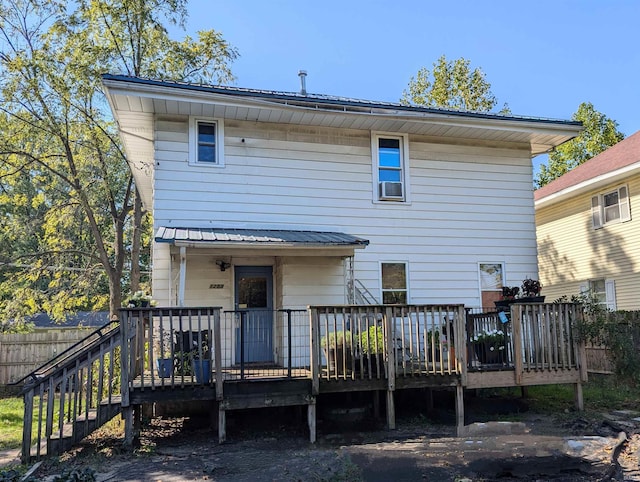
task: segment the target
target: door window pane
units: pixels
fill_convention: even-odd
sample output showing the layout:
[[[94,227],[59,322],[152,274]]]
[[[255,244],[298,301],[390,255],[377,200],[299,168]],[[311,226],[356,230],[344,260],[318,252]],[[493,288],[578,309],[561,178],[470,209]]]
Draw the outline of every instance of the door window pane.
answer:
[[[242,277],[238,283],[238,304],[247,308],[267,308],[267,281],[265,277]]]

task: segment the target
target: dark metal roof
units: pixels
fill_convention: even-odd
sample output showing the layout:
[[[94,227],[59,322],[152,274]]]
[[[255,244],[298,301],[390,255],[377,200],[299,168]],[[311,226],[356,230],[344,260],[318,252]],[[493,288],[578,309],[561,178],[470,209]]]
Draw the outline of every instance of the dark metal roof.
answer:
[[[347,234],[338,232],[300,231],[286,230],[250,229],[222,228],[183,228],[159,227],[156,233],[154,241],[172,243],[183,241],[187,242],[219,244],[260,245],[276,246],[281,245],[294,245],[298,247],[329,246],[367,246],[370,241]]]
[[[104,311],[90,312],[82,311],[71,315],[66,315],[65,321],[59,322],[53,321],[47,313],[39,313],[30,317],[27,321],[33,324],[35,328],[50,328],[54,329],[63,328],[100,327],[109,322],[109,311]]]
[[[121,81],[151,86],[181,88],[187,90],[219,94],[223,94],[249,98],[257,98],[299,104],[312,103],[329,107],[342,107],[346,111],[346,107],[370,109],[392,109],[397,111],[441,114],[453,116],[515,121],[546,123],[581,126],[581,122],[577,121],[513,115],[461,110],[456,110],[433,107],[416,106],[390,102],[374,101],[328,95],[255,89],[226,86],[215,86],[185,82],[150,79],[124,75],[102,74],[103,80]]]

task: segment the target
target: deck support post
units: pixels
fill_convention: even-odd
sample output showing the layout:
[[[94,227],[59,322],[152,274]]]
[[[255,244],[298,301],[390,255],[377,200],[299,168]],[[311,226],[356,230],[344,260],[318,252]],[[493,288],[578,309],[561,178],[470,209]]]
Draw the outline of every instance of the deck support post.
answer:
[[[125,428],[124,445],[126,448],[130,448],[133,446],[134,434],[134,421],[133,406],[130,405],[122,408],[122,417],[124,420]]]
[[[137,405],[133,405],[133,431],[132,444],[139,440],[140,435],[141,431],[143,416],[143,405],[139,404],[135,404]]]
[[[220,444],[224,443],[226,440],[226,411],[222,407],[222,403],[219,403],[218,414],[218,440]]]
[[[434,402],[433,389],[431,388],[427,388],[426,395],[427,409],[428,413],[432,413],[434,409]]]
[[[313,403],[310,403],[307,408],[307,415],[309,431],[309,437],[310,443],[315,443],[317,438],[316,427],[316,404],[314,399]]]
[[[457,436],[463,436],[464,430],[464,389],[462,385],[458,384],[456,387],[456,426]]]
[[[395,430],[396,428],[395,412],[394,397],[394,390],[387,390],[387,428],[390,430]]]
[[[579,411],[583,411],[584,409],[583,395],[582,384],[583,383],[579,382],[574,385],[574,398],[575,408]]]
[[[373,414],[374,418],[379,419],[380,417],[380,391],[375,389],[372,393],[373,399]]]

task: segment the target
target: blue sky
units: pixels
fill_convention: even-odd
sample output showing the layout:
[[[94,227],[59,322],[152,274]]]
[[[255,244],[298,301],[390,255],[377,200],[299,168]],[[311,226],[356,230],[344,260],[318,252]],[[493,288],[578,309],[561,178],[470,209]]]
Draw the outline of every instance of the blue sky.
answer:
[[[497,1],[327,0],[316,2],[301,0],[189,0],[188,32],[210,28],[218,30],[240,52],[240,57],[232,66],[237,86],[288,91],[299,91],[298,69],[308,71],[307,88],[308,92],[382,101],[398,101],[410,78],[423,66],[430,68],[443,53],[450,60],[462,57],[469,59],[472,67],[482,68],[500,104],[507,102],[513,114],[569,120],[581,102],[591,101],[597,109],[618,122],[620,130],[628,136],[640,129],[640,45],[638,31],[640,19],[640,0],[579,1],[575,0]]]

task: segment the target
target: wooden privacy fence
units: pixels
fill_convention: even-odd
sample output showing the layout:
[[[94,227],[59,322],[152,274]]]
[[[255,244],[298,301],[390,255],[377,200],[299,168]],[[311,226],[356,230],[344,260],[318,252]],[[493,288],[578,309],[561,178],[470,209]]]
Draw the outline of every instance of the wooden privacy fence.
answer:
[[[17,381],[88,335],[92,330],[84,328],[80,329],[53,330],[45,332],[37,332],[22,334],[0,334],[0,385],[6,385]]]

